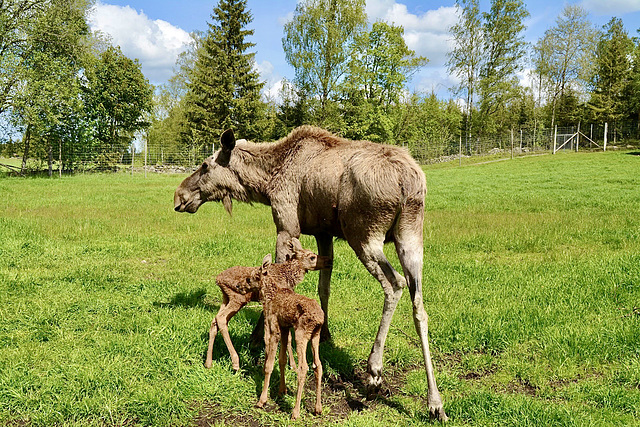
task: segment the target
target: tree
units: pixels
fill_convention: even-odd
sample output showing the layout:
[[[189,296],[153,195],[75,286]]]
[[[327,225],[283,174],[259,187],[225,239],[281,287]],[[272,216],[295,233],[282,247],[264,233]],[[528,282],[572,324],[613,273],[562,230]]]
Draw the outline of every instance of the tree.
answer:
[[[596,70],[593,80],[594,91],[591,98],[590,105],[599,120],[612,123],[615,131],[616,126],[624,116],[625,98],[624,90],[627,85],[631,69],[631,60],[634,46],[632,41],[628,36],[620,19],[613,18],[604,27],[605,32],[601,34],[596,50]]]
[[[90,122],[101,152],[113,155],[117,153],[121,155],[127,151],[137,131],[145,129],[150,124],[143,119],[145,113],[151,112],[153,89],[141,71],[140,64],[137,60],[132,60],[123,55],[119,48],[109,46],[86,70],[86,84],[83,90],[83,97],[85,104],[86,114]]]
[[[301,90],[303,99],[319,99],[319,122],[324,125],[329,115],[328,101],[338,93],[340,83],[348,69],[348,64],[354,39],[366,25],[366,15],[364,11],[365,0],[302,0],[296,7],[292,20],[285,24],[282,42],[287,62],[295,69],[294,83]]]
[[[187,116],[193,144],[211,146],[226,128],[232,127],[244,138],[254,139],[259,133],[258,122],[263,108],[260,93],[264,83],[259,81],[259,74],[254,68],[254,54],[247,51],[255,45],[246,41],[247,36],[253,35],[253,31],[245,28],[253,19],[246,7],[246,0],[220,0],[219,4],[213,9],[212,20],[197,52],[197,57],[189,78],[187,96]]]
[[[626,116],[636,127],[636,137],[640,140],[640,39],[634,38],[635,45],[631,56],[632,60],[632,64],[627,82],[624,89],[624,97],[625,103],[624,107]]]
[[[365,99],[372,101],[386,109],[390,104],[398,102],[407,81],[419,68],[427,63],[427,59],[421,56],[417,57],[414,51],[408,48],[403,38],[404,28],[379,21],[373,24],[371,30],[362,32],[355,37],[349,67],[349,77],[346,81],[346,85],[356,90],[361,90]]]
[[[525,28],[523,21],[529,14],[521,0],[492,0],[490,12],[483,14],[483,58],[479,75],[479,89],[481,101],[480,109],[481,119],[484,124],[483,129],[487,129],[492,117],[512,100],[517,97],[519,84],[516,73],[523,69],[523,59],[526,52],[524,39],[522,34]]]
[[[482,47],[483,39],[482,26],[478,0],[456,0],[456,6],[459,16],[459,21],[449,29],[454,39],[454,46],[447,54],[448,58],[447,62],[448,72],[460,79],[460,83],[455,90],[456,95],[465,95],[465,120],[464,129],[467,136],[471,135],[472,127],[472,114],[474,106],[474,99],[478,86],[479,74],[483,51]]]
[[[558,19],[555,26],[547,30],[536,45],[534,52],[534,66],[544,83],[550,103],[551,128],[555,125],[558,102],[569,88],[578,93],[591,77],[593,53],[595,49],[597,31],[590,22],[584,9],[577,5],[566,5]]]
[[[2,0],[0,4],[0,114],[11,107],[14,89],[21,79],[20,74],[23,69],[23,61],[29,54],[31,50],[29,36],[34,34],[34,25],[40,20],[44,10],[50,5],[50,0]]]
[[[85,56],[89,29],[84,16],[91,3],[84,0],[71,0],[64,2],[31,2],[32,9],[27,8],[26,1],[22,4],[31,19],[27,27],[21,27],[26,32],[12,41],[22,47],[17,51],[5,45],[6,52],[19,53],[10,78],[17,82],[10,91],[10,104],[6,104],[11,108],[15,124],[24,130],[23,141],[23,173],[26,166],[26,161],[35,148],[38,156],[47,158],[51,176],[54,155],[53,150],[57,147],[58,156],[62,161],[63,145],[70,146],[76,137],[81,120],[81,105],[79,97],[79,76]],[[25,19],[25,15],[18,18]]]
[[[415,56],[415,52],[407,47],[403,37],[404,29],[400,26],[391,25],[380,21],[374,23],[369,31],[364,31],[355,37],[349,67],[349,73],[342,86],[345,123],[344,136],[355,139],[367,139],[380,142],[393,142],[395,123],[389,107],[398,104],[403,93],[408,79],[416,70],[427,62],[427,58]]]

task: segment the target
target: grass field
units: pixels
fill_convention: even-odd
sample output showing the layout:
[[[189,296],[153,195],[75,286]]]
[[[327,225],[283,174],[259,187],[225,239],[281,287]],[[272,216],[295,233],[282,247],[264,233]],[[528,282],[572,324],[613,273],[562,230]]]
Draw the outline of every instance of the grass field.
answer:
[[[241,358],[241,372],[234,374],[221,336],[216,340],[213,369],[202,368],[210,323],[222,299],[213,279],[218,272],[233,265],[257,265],[275,246],[275,231],[268,206],[235,203],[233,218],[227,215],[220,204],[205,204],[196,215],[173,213],[172,192],[184,176],[99,174],[57,178],[2,178],[0,186],[0,425],[288,425],[294,397],[276,398],[277,372],[267,411],[254,408],[262,382],[261,352],[249,349],[249,335],[260,311],[257,304],[244,309],[231,321],[230,332]],[[614,152],[533,157],[460,168],[440,165],[425,169],[429,188],[425,229],[424,298],[430,318],[430,338],[438,382],[451,425],[556,426],[640,425],[640,156],[635,153]],[[366,401],[361,392],[363,373],[382,309],[383,294],[378,283],[362,267],[344,241],[337,243],[330,307],[330,326],[334,343],[322,344],[325,410],[320,417],[311,415],[312,392],[306,392],[301,420],[293,425],[410,426],[429,424],[426,402],[427,387],[407,294],[403,298],[394,317],[385,352],[385,391],[377,400]],[[310,273],[297,291],[314,297],[318,273]],[[294,389],[295,374],[287,371],[288,385]],[[312,238],[302,238],[304,246],[315,248]],[[385,248],[395,266],[394,249]]]

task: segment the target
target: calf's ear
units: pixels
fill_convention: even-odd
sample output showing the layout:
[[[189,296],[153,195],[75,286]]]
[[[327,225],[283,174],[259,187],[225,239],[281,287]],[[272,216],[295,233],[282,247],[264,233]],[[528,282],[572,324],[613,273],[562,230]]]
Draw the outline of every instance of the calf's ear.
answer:
[[[294,237],[294,238],[291,239],[291,246],[294,251],[299,251],[303,250],[301,243],[298,239]]]
[[[261,269],[263,274],[267,274],[267,268],[271,265],[272,261],[272,257],[270,253],[269,252],[263,259]]]

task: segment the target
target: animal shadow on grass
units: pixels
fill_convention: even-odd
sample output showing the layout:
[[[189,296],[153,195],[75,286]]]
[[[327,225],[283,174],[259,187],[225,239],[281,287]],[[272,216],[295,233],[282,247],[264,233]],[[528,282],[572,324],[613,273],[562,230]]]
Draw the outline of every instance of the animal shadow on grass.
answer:
[[[628,152],[625,154],[632,156],[640,156],[640,151],[630,151],[632,152]]]
[[[219,305],[217,307],[209,304],[205,303],[205,297],[207,293],[206,289],[202,288],[189,292],[182,292],[177,294],[168,302],[154,302],[153,306],[161,308],[202,308],[211,311],[217,312]]]

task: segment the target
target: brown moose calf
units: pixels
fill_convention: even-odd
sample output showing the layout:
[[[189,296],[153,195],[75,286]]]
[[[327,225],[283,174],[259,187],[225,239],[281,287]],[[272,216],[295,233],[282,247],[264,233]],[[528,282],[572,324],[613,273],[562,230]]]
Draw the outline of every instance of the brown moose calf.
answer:
[[[315,413],[319,415],[322,411],[321,396],[321,388],[322,366],[319,356],[320,331],[324,321],[324,314],[318,302],[311,298],[295,293],[292,289],[282,286],[284,276],[271,267],[279,265],[271,263],[271,254],[264,257],[262,265],[252,279],[252,287],[259,289],[259,300],[263,304],[264,320],[264,335],[265,347],[264,384],[257,406],[262,408],[267,401],[270,377],[274,367],[275,357],[278,342],[282,339],[279,355],[280,378],[279,393],[286,393],[285,374],[287,356],[286,352],[289,338],[289,329],[293,327],[297,348],[298,361],[297,376],[297,389],[296,400],[291,419],[297,419],[300,414],[301,400],[308,367],[306,360],[307,344],[311,341],[316,394]]]
[[[223,300],[220,308],[211,325],[205,367],[209,369],[212,365],[212,358],[214,342],[218,332],[221,332],[232,361],[233,370],[239,370],[239,357],[232,343],[228,330],[228,322],[240,309],[250,302],[259,300],[259,289],[250,287],[250,278],[258,272],[261,267],[251,267],[235,266],[221,272],[216,278],[216,282],[222,292]],[[331,261],[329,257],[319,256],[311,251],[304,249],[298,239],[293,238],[287,242],[288,253],[284,263],[271,265],[272,276],[280,278],[277,285],[292,289],[303,280],[306,272],[331,267]],[[292,350],[289,342],[288,349],[290,354],[291,366],[295,367]]]

